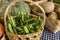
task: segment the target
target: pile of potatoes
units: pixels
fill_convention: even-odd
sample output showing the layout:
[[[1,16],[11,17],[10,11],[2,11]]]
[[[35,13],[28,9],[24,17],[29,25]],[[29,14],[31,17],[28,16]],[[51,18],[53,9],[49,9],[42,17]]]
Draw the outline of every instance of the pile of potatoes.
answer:
[[[46,28],[47,28],[54,33],[58,32],[59,30],[60,32],[60,4],[54,3],[53,0],[50,1],[46,0],[32,0],[37,2],[40,1],[44,1],[38,4],[41,5],[43,8],[45,12],[46,16],[46,25],[45,23]],[[39,10],[35,8],[34,10],[38,11],[36,10]],[[35,6],[34,5],[34,7],[35,7]]]
[[[47,28],[54,33],[58,32],[59,30],[60,32],[60,4],[56,4],[56,3],[49,1],[51,2],[45,2],[41,3],[41,5],[45,11],[46,15],[46,28]]]

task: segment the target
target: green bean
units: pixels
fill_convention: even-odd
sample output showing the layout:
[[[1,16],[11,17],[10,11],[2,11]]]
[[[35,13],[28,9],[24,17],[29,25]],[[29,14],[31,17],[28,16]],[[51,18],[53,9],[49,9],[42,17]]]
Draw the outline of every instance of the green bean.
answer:
[[[14,32],[10,23],[8,23],[8,30],[12,33],[14,34]]]
[[[31,24],[28,25],[35,25],[39,22],[38,21]]]
[[[27,20],[23,23],[31,22],[30,21],[35,20],[35,18],[32,18]]]
[[[38,31],[40,28],[40,26],[36,26],[35,31]]]
[[[12,26],[16,27],[15,20],[11,17]]]
[[[8,15],[8,19],[11,24],[11,20],[10,15]]]
[[[13,29],[15,34],[17,34],[17,31],[14,27]]]
[[[25,32],[23,31],[19,31],[18,34],[25,34]]]
[[[23,24],[22,20],[20,20],[21,24],[22,27],[23,25]]]
[[[34,30],[30,29],[30,31],[29,29],[30,33],[34,33]]]
[[[13,9],[16,15],[17,11],[17,8],[15,6],[14,9]]]
[[[8,15],[9,22],[13,25],[12,26],[16,27],[14,26],[16,26],[15,21],[12,17],[13,16]]]
[[[19,19],[20,15],[20,12],[18,12],[17,16]]]
[[[22,27],[24,28],[25,33],[29,33],[29,31],[27,27],[26,26]]]
[[[18,17],[23,21],[24,21],[24,18],[23,11],[19,11],[18,13]]]
[[[24,16],[23,11],[21,11],[22,15],[22,20],[24,23]]]
[[[29,13],[27,13],[27,18],[29,18]]]
[[[20,27],[16,27],[14,28],[20,31],[24,30]]]
[[[31,25],[28,27],[32,28],[34,26]]]
[[[28,28],[29,30],[30,28],[33,29],[33,26],[37,24],[38,24],[38,22],[34,22],[34,23],[26,25]]]

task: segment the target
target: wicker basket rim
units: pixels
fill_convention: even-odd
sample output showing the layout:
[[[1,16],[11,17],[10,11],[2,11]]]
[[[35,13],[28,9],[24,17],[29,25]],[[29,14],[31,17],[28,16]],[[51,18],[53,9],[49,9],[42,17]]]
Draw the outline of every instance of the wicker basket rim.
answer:
[[[11,34],[8,30],[8,34],[12,35],[21,36],[29,35],[36,34],[39,32],[43,31],[44,30],[40,30],[37,32],[26,34],[20,35],[22,34]],[[43,27],[42,29],[44,29]]]

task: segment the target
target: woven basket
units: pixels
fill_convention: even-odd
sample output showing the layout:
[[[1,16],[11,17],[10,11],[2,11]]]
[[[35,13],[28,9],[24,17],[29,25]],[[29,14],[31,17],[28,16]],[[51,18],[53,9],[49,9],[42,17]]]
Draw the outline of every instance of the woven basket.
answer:
[[[15,1],[13,1],[6,9],[4,16],[4,22],[5,26],[6,34],[10,40],[19,40],[17,39],[22,40],[26,40],[26,38],[29,38],[31,40],[40,40],[42,34],[44,29],[45,19],[45,10],[44,12],[43,8],[36,3],[35,2],[30,4],[32,5],[30,6],[35,5],[38,7],[39,7],[39,9],[44,13],[42,13],[44,16],[42,17],[41,15],[41,17],[44,21],[43,26],[42,24],[42,29],[35,33],[28,34],[24,35],[12,34],[8,31],[7,26],[7,17],[9,8],[13,5],[15,5],[16,2],[19,2],[19,0]],[[37,36],[35,39],[34,36]],[[34,15],[30,15],[33,16],[34,18]]]
[[[59,18],[53,21],[50,21],[53,19],[49,19],[47,16],[46,19],[46,28],[48,28],[51,32],[55,33],[59,31],[60,31],[60,20],[58,20]],[[55,3],[55,8],[56,6],[55,11],[56,12],[59,5],[60,8],[60,5]],[[60,13],[55,13],[59,16],[57,17],[60,17]],[[50,0],[52,1],[54,0]]]

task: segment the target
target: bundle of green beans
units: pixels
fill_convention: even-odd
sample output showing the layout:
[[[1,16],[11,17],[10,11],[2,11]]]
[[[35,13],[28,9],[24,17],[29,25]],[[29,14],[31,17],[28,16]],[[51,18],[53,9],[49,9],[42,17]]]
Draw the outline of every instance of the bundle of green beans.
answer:
[[[43,22],[43,21],[40,17],[40,16],[35,17],[31,16],[29,16],[31,15],[27,13],[26,15],[23,15],[23,12],[21,11],[17,13],[17,17],[15,18],[13,18],[9,13],[8,18],[8,31],[13,34],[25,34],[34,33],[40,30],[42,26]]]

